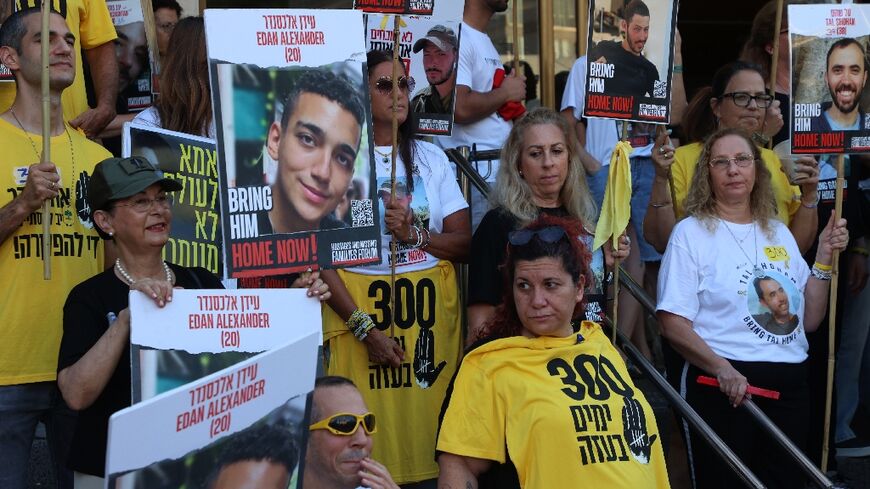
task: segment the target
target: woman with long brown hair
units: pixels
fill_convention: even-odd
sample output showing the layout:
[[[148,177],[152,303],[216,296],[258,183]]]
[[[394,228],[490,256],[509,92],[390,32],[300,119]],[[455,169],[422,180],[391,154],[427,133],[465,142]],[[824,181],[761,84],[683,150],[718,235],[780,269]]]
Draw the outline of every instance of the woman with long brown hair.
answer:
[[[154,106],[137,115],[134,122],[155,126],[178,132],[214,138],[215,134],[208,71],[204,26],[203,17],[186,17],[177,23],[170,38],[170,47],[165,57],[159,80],[159,96]]]

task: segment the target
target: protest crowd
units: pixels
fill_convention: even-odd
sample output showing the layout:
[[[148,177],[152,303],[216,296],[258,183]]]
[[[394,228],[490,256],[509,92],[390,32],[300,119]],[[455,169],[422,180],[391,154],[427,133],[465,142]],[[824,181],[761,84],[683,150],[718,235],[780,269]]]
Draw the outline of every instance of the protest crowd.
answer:
[[[843,37],[823,48],[818,110],[792,111],[808,105],[790,61],[789,34],[807,22],[776,0],[760,5],[742,51],[722,61],[703,88],[686,94],[678,14],[664,33],[651,28],[665,1],[619,0],[616,40],[600,40],[554,80],[537,79],[529,64],[507,62],[487,33],[494,16],[511,8],[507,0],[465,0],[456,22],[424,26],[402,56],[423,60],[417,80],[408,64],[395,61],[392,42],[372,41],[362,61],[275,75],[214,54],[208,16],[187,15],[176,0],[151,0],[141,36],[118,23],[113,9],[120,0],[62,0],[51,8],[48,39],[43,39],[39,2],[0,0],[0,62],[11,78],[0,83],[0,270],[0,489],[32,488],[31,450],[38,424],[44,426],[53,487],[350,488],[737,488],[745,482],[678,412],[657,406],[647,374],[616,345],[611,322],[768,488],[809,488],[806,472],[754,422],[742,405],[750,400],[839,487],[867,487],[837,471],[854,460],[870,461],[870,157],[859,140],[870,125],[861,102],[868,76],[870,26],[859,40]],[[181,485],[151,474],[134,484],[109,484],[110,416],[141,401],[130,331],[137,327],[131,290],[157,311],[170,307],[180,289],[231,290],[295,288],[321,312],[322,345],[299,437],[276,421],[246,428],[207,463],[177,464]],[[175,177],[162,148],[137,153],[126,140],[135,130],[173,133],[238,161],[231,169],[213,156],[200,168],[225,195],[208,194],[218,230],[198,245],[172,235],[173,228],[212,229],[181,209],[197,197],[190,177]],[[303,267],[268,267],[249,256],[254,245],[285,234],[313,256]],[[239,316],[247,328],[294,327],[293,311],[283,317]],[[212,261],[170,261],[168,251],[214,249]],[[654,311],[618,284],[619,267],[650,297]],[[666,98],[660,108],[617,108],[624,95],[642,101]],[[556,107],[542,106],[535,92],[545,84],[557,86]],[[665,69],[644,57],[653,42],[664,43]],[[180,359],[207,376],[222,367]],[[458,178],[468,167],[481,184],[462,187]],[[667,112],[661,123],[641,117],[644,110]],[[249,88],[258,83],[282,88],[264,95]],[[832,143],[823,136],[845,133],[850,143]],[[48,42],[47,85],[40,49]],[[43,279],[45,251],[50,254],[50,279]],[[601,79],[604,92],[589,91]]]

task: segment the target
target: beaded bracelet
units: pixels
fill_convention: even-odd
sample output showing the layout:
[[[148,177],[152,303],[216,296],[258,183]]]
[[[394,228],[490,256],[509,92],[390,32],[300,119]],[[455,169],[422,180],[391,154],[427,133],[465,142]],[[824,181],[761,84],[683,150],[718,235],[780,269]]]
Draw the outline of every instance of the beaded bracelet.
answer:
[[[371,329],[375,326],[373,321],[369,315],[360,309],[356,309],[351,315],[349,319],[347,320],[346,325],[356,338],[360,341],[364,340]]]
[[[425,250],[431,243],[431,236],[429,231],[426,227],[422,227],[424,228],[420,228],[424,231],[425,235],[425,238],[423,243],[420,247],[421,250]]]
[[[814,265],[811,270],[811,275],[817,279],[824,281],[830,281],[832,276],[831,272],[827,271],[820,270],[817,266]]]

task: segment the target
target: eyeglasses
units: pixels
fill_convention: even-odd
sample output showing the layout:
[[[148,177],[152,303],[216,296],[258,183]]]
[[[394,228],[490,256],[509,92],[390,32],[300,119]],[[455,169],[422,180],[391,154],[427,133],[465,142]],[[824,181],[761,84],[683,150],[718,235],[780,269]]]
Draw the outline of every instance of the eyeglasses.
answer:
[[[359,426],[362,425],[366,433],[370,435],[376,433],[376,419],[374,414],[369,412],[362,415],[358,415],[347,413],[339,413],[311,425],[308,430],[313,430],[326,429],[335,435],[344,436],[350,436],[356,433]]]
[[[754,156],[747,154],[740,154],[731,158],[723,157],[714,158],[709,163],[712,168],[719,170],[729,169],[732,161],[739,167],[743,168],[751,166],[755,161]]]
[[[391,77],[387,76],[383,76],[377,80],[375,87],[381,94],[386,95],[391,94],[393,86],[393,81]],[[399,89],[409,93],[413,92],[416,85],[416,83],[413,77],[403,75],[398,78],[397,84]]]
[[[541,229],[533,230],[524,229],[513,232],[509,234],[509,243],[514,246],[522,246],[528,244],[533,237],[537,236],[539,240],[545,243],[554,243],[558,241],[564,236],[566,236],[566,231],[561,226],[550,226]]]
[[[723,94],[719,97],[720,99],[730,97],[734,103],[736,105],[740,107],[749,107],[750,102],[754,100],[758,108],[769,108],[775,98],[769,94],[764,94],[752,95],[746,92],[731,92]]]
[[[153,205],[155,204],[163,208],[171,208],[174,199],[172,195],[168,194],[161,194],[153,199],[144,197],[136,199],[128,203],[116,203],[115,207],[131,207],[135,212],[144,213],[150,211]]]

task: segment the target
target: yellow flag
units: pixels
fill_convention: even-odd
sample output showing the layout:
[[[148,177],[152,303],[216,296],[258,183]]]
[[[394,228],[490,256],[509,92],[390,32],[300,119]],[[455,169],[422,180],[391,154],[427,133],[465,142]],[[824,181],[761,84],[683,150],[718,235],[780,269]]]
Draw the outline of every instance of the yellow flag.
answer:
[[[629,159],[633,147],[626,141],[619,141],[614,149],[610,162],[608,179],[604,199],[596,228],[592,250],[596,250],[604,244],[608,238],[620,236],[627,227],[630,216],[631,182],[630,163]]]

